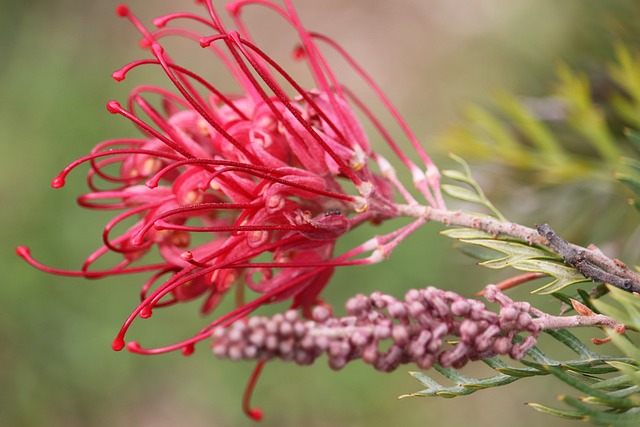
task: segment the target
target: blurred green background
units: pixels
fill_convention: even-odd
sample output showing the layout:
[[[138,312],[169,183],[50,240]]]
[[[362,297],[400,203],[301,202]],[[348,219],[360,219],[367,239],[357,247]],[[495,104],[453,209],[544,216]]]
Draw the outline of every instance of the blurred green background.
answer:
[[[103,139],[138,135],[125,120],[108,114],[103,106],[110,99],[124,100],[132,82],[114,83],[109,74],[128,61],[147,55],[137,49],[137,32],[113,13],[116,1],[46,0],[0,1],[0,243],[0,344],[0,426],[225,426],[253,424],[240,412],[240,398],[253,365],[213,360],[205,344],[189,359],[176,354],[151,357],[112,352],[110,342],[135,304],[143,276],[91,281],[50,276],[29,267],[13,253],[17,245],[29,245],[37,259],[59,268],[77,268],[87,254],[100,244],[100,230],[110,216],[80,209],[73,200],[84,191],[84,169],[73,174],[64,189],[54,191],[48,183],[61,168]],[[329,34],[340,41],[380,83],[432,153],[434,136],[456,117],[456,109],[465,102],[485,99],[496,87],[528,95],[542,95],[549,87],[557,61],[563,60],[577,67],[594,67],[610,56],[611,41],[621,39],[632,43],[638,38],[628,30],[640,17],[633,1],[602,2],[598,1],[418,0],[381,1],[299,0],[295,2],[306,26]],[[321,362],[306,368],[275,362],[267,366],[253,402],[265,410],[264,426],[443,425],[505,426],[517,423],[529,426],[574,424],[543,416],[524,406],[524,402],[554,403],[556,395],[568,391],[551,378],[539,378],[457,399],[394,399],[399,395],[421,389],[404,367],[391,374],[381,374],[356,361],[337,374]],[[469,295],[496,278],[450,248],[451,242],[435,233],[440,227],[430,224],[413,236],[382,265],[340,271],[327,290],[327,300],[339,308],[353,293],[380,290],[400,296],[411,287],[438,285]],[[197,306],[188,304],[137,323],[131,336],[161,343],[189,335],[207,321],[196,314]],[[129,4],[146,23],[156,15],[175,10],[195,9],[191,1],[132,0]],[[291,45],[256,12],[249,17],[260,35],[259,44],[269,51]],[[378,230],[365,229],[356,231],[344,247],[362,241]],[[206,68],[201,58],[184,55],[182,59]],[[512,218],[526,224],[534,222],[535,211],[529,216]],[[470,366],[470,373],[485,374],[481,366]],[[358,90],[361,84],[347,79],[347,83]]]

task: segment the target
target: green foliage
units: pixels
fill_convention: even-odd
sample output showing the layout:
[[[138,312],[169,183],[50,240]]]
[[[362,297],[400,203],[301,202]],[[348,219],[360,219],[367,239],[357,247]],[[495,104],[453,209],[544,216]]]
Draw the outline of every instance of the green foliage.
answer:
[[[595,425],[610,426],[640,426],[640,349],[626,337],[614,331],[608,332],[611,340],[625,356],[612,356],[595,353],[569,331],[545,331],[556,340],[578,355],[576,360],[555,360],[538,348],[530,350],[527,358],[520,362],[522,366],[510,366],[498,358],[484,360],[485,364],[497,372],[494,376],[483,378],[470,378],[451,368],[435,367],[437,371],[450,381],[453,385],[442,385],[427,375],[415,372],[410,374],[427,388],[401,397],[438,397],[451,398],[470,394],[483,389],[503,386],[528,377],[551,375],[584,395],[580,398],[564,395],[558,398],[571,409],[562,409],[536,403],[529,404],[534,410],[567,419],[586,420]],[[498,269],[509,267],[528,272],[542,272],[554,278],[552,282],[545,284],[531,293],[550,294],[565,302],[570,302],[570,297],[561,292],[570,285],[590,281],[574,268],[565,264],[561,257],[547,248],[509,237],[492,235],[472,228],[454,228],[443,231],[444,234],[474,248],[473,255],[482,260],[481,266]],[[606,315],[634,330],[640,330],[640,297],[613,287],[607,290],[616,305],[594,298],[589,293],[579,290],[577,297],[595,311]],[[493,206],[472,176],[468,166],[460,157],[452,156],[462,167],[462,171],[444,171],[443,175],[457,182],[443,187],[449,196],[482,208],[491,214],[477,212],[479,218],[488,216],[501,221],[506,221],[503,215]],[[622,159],[623,168],[617,174],[617,179],[628,185],[636,194],[640,194],[640,161],[626,157]]]
[[[465,108],[465,122],[444,134],[441,140],[447,147],[467,157],[531,173],[541,183],[548,184],[593,179],[610,181],[613,176],[633,193],[630,204],[640,211],[640,161],[631,154],[640,151],[640,134],[623,126],[640,127],[640,56],[632,54],[622,46],[616,46],[616,62],[608,67],[608,77],[616,86],[604,98],[597,100],[587,77],[561,65],[558,69],[559,80],[552,96],[536,104],[501,92],[494,97],[497,112],[475,105]],[[537,347],[528,352],[527,357],[512,367],[497,357],[482,361],[497,373],[487,378],[471,378],[454,369],[435,367],[451,383],[445,385],[421,373],[411,373],[425,388],[418,392],[403,396],[440,397],[451,398],[470,394],[483,389],[499,387],[533,376],[552,376],[574,389],[582,396],[561,395],[557,398],[566,405],[562,408],[536,403],[527,404],[537,411],[566,419],[583,420],[602,426],[640,426],[640,348],[629,336],[640,330],[640,297],[614,287],[598,287],[589,292],[581,290],[571,297],[564,293],[570,285],[589,281],[574,268],[565,264],[562,258],[547,248],[509,237],[492,235],[472,228],[453,228],[442,233],[461,243],[464,250],[480,260],[480,265],[496,269],[511,267],[521,271],[545,273],[554,279],[531,293],[550,294],[567,304],[572,298],[581,300],[595,312],[609,316],[627,327],[627,334],[607,329],[608,338],[622,356],[613,356],[611,343],[607,348],[611,354],[597,354],[567,330],[544,331],[579,357],[569,360],[555,360]],[[443,175],[456,182],[443,187],[448,195],[466,203],[476,215],[506,221],[505,217],[493,206],[472,176],[468,165],[456,155],[451,157],[462,166],[462,171],[444,171]],[[548,116],[555,108],[555,117]]]
[[[500,359],[495,357],[483,361],[487,366],[496,371],[496,375],[484,378],[473,378],[463,375],[454,369],[435,366],[436,370],[453,384],[448,386],[442,385],[430,377],[419,372],[411,372],[412,376],[427,388],[401,397],[437,397],[452,398],[470,394],[480,390],[502,386],[530,377],[550,375],[585,395],[578,399],[568,396],[559,396],[571,409],[561,409],[536,403],[528,403],[533,408],[544,413],[570,419],[587,420],[596,425],[617,426],[640,425],[640,393],[638,392],[639,370],[637,363],[632,357],[603,355],[593,352],[576,337],[567,331],[561,331],[546,331],[550,336],[577,354],[578,358],[570,360],[555,360],[535,347],[528,352],[528,357],[520,362],[522,366],[510,366]]]
[[[545,273],[554,279],[532,292],[534,293],[548,294],[557,292],[570,285],[590,281],[573,267],[564,264],[562,257],[546,248],[541,246],[532,245],[525,241],[503,236],[494,236],[483,231],[469,228],[453,228],[441,233],[466,245],[472,245],[474,249],[466,251],[483,260],[480,265],[494,269],[500,269],[511,267],[521,271]],[[449,156],[462,166],[462,171],[456,170],[443,170],[443,175],[463,185],[444,184],[442,188],[450,196],[468,203],[481,206],[490,213],[491,217],[503,222],[508,221],[488,199],[479,185],[472,176],[469,166],[462,158],[454,155]],[[487,216],[483,213],[474,213],[480,216]]]
[[[640,331],[640,296],[637,294],[632,294],[610,286],[609,291],[615,305],[602,301],[593,301],[594,305],[600,312],[613,318],[622,323],[628,328],[636,331]],[[635,365],[640,366],[640,348],[625,337],[621,336],[614,332],[608,332],[615,345],[635,363]],[[632,380],[640,387],[640,378],[637,367],[631,370],[621,366],[621,370],[626,370]]]
[[[630,199],[629,203],[637,209],[640,210],[640,203],[637,199],[640,195],[640,161],[636,159],[628,157],[622,157],[620,160],[620,168],[616,171],[615,176],[618,180],[624,184],[633,192],[635,197]],[[640,135],[634,131],[630,130],[627,130],[627,134],[630,141],[633,143],[636,148],[640,149]]]
[[[615,93],[612,98],[611,102],[620,116],[622,116],[627,123],[635,128],[640,128],[640,72],[640,56],[631,54],[623,45],[618,45],[615,49],[617,62],[609,67],[609,74],[614,82],[624,89],[624,95],[620,93]]]
[[[501,165],[517,170],[531,173],[538,182],[547,184],[582,180],[586,178],[608,180],[614,170],[618,169],[618,162],[623,151],[627,151],[630,144],[623,134],[624,124],[640,129],[640,56],[632,54],[621,45],[616,47],[616,60],[608,69],[607,77],[611,86],[602,99],[596,99],[593,88],[586,75],[572,71],[565,64],[558,67],[558,81],[551,95],[544,98],[518,98],[502,91],[493,96],[493,107],[489,108],[471,104],[462,110],[463,121],[443,133],[439,139],[442,146],[467,158]]]
[[[562,258],[556,254],[543,247],[530,245],[526,242],[518,240],[499,238],[478,230],[466,229],[452,229],[441,232],[446,236],[457,239],[463,243],[490,249],[492,252],[483,252],[484,261],[478,264],[490,268],[499,269],[510,267],[523,271],[544,273],[555,279],[546,284],[531,292],[543,294],[555,293],[570,285],[590,281],[574,268],[564,264]]]

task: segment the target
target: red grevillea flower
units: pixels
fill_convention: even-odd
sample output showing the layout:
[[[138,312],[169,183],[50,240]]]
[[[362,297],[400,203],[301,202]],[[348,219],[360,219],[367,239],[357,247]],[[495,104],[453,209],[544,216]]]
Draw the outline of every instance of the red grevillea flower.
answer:
[[[151,276],[141,288],[141,300],[122,327],[113,344],[115,351],[125,347],[125,333],[135,318],[149,318],[155,308],[202,298],[202,312],[210,312],[233,285],[240,289],[245,285],[261,295],[247,303],[239,293],[237,308],[220,316],[190,338],[163,348],[143,349],[136,341],[126,344],[130,351],[143,354],[161,353],[178,349],[189,355],[195,343],[211,336],[213,328],[229,325],[264,304],[287,300],[307,314],[319,301],[318,296],[337,266],[374,263],[384,258],[394,246],[426,221],[420,218],[387,235],[378,236],[342,254],[334,254],[335,241],[351,229],[366,222],[379,222],[399,216],[399,206],[419,203],[398,180],[389,162],[372,150],[356,112],[367,119],[411,174],[416,187],[431,207],[443,208],[437,169],[391,104],[369,77],[333,40],[302,27],[290,0],[281,5],[265,0],[238,0],[226,6],[238,30],[227,30],[210,1],[200,1],[206,14],[175,13],[154,19],[155,30],[149,30],[123,5],[116,11],[135,25],[153,57],[133,62],[112,74],[120,82],[132,70],[149,65],[162,69],[171,84],[169,89],[144,84],[131,91],[126,107],[113,100],[106,107],[136,124],[143,137],[109,140],[98,144],[90,154],[71,163],[51,182],[54,188],[62,187],[68,174],[79,164],[90,164],[87,183],[91,191],[79,197],[79,204],[90,209],[121,211],[102,229],[103,245],[86,259],[79,271],[58,270],[38,263],[24,246],[16,251],[33,266],[54,274],[93,278],[147,271]],[[315,89],[305,89],[253,42],[240,14],[248,4],[260,5],[277,14],[298,32],[300,43],[294,50],[294,58],[306,61],[315,82]],[[336,78],[319,49],[319,44],[340,54],[371,87],[406,134],[407,143],[424,165],[418,168],[367,107]],[[220,61],[241,90],[236,92],[222,91],[215,84],[172,60],[161,44],[166,36],[184,37],[202,45],[202,61]],[[92,266],[106,254],[119,254],[120,261],[109,269],[97,270]],[[202,34],[173,24],[188,19],[201,26]],[[159,252],[162,262],[150,264],[143,262],[151,250]]]

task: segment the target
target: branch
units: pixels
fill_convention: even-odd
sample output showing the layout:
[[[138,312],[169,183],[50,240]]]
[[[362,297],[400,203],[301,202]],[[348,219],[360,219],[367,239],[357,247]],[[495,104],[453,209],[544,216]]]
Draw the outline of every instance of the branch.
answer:
[[[483,231],[496,237],[501,235],[518,239],[526,242],[530,245],[540,245],[548,248],[562,257],[566,263],[573,267],[586,277],[596,282],[607,283],[629,292],[640,292],[640,275],[631,270],[621,261],[609,258],[596,248],[591,245],[588,249],[568,242],[561,238],[546,224],[537,226],[537,230],[514,223],[502,221],[492,217],[476,215],[460,211],[451,211],[419,205],[397,205],[399,212],[403,215],[411,217],[421,217],[431,221],[439,222],[447,226],[458,226],[471,228]]]
[[[575,268],[586,277],[591,279],[596,282],[607,283],[629,292],[640,292],[640,276],[631,270],[623,263],[618,260],[612,260],[596,249],[587,249],[567,242],[554,232],[548,224],[541,224],[536,227],[540,235],[545,237],[548,242],[547,246],[563,257],[564,261]]]
[[[486,216],[480,216],[457,210],[453,211],[434,208],[429,206],[415,205],[396,205],[401,214],[410,217],[422,217],[430,221],[435,221],[443,224],[446,226],[458,226],[471,228],[484,231],[494,236],[503,235],[513,237],[525,241],[531,245],[538,244],[536,245],[548,246],[548,242],[546,238],[542,236],[534,229],[514,223],[502,221],[492,217]]]

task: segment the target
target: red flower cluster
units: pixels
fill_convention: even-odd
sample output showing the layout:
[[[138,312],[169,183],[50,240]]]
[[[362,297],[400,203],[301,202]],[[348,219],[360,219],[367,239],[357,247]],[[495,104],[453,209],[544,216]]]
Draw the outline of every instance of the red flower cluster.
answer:
[[[125,333],[136,317],[148,318],[156,308],[202,297],[202,312],[212,311],[232,286],[247,286],[261,295],[248,303],[239,298],[238,308],[221,316],[187,340],[159,349],[143,349],[134,341],[126,346],[133,352],[149,354],[181,349],[189,355],[195,343],[210,336],[215,327],[228,325],[264,304],[291,299],[293,308],[300,307],[307,314],[320,301],[318,296],[337,266],[374,263],[385,257],[394,246],[426,221],[420,218],[388,235],[378,236],[340,255],[334,255],[336,240],[351,229],[368,221],[378,222],[398,216],[398,203],[417,204],[410,192],[399,182],[390,163],[373,150],[357,116],[366,117],[413,176],[415,185],[431,207],[444,207],[439,190],[439,172],[393,107],[362,69],[332,40],[303,28],[289,0],[281,6],[267,0],[238,0],[226,6],[239,31],[227,30],[210,1],[200,1],[207,14],[174,13],[154,19],[155,30],[147,30],[124,5],[116,11],[137,26],[153,58],[135,61],[112,74],[119,82],[132,70],[148,65],[162,68],[173,89],[144,85],[132,89],[126,107],[113,100],[107,106],[110,112],[127,118],[137,126],[144,137],[109,140],[98,144],[90,154],[71,163],[51,184],[56,188],[62,187],[68,174],[79,164],[90,164],[87,182],[91,192],[79,197],[78,204],[91,209],[120,211],[102,230],[104,245],[88,257],[79,271],[56,270],[38,263],[24,246],[16,251],[34,266],[51,273],[92,278],[140,272],[151,273],[141,292],[141,301],[124,324],[112,347],[118,351],[125,346]],[[247,4],[258,4],[279,15],[298,32],[301,44],[294,49],[294,58],[306,61],[317,86],[311,91],[300,86],[281,66],[254,44],[240,14]],[[366,106],[337,80],[320,51],[317,42],[338,52],[364,78],[405,132],[409,142],[425,165],[421,168],[414,164]],[[203,57],[221,61],[239,88],[238,92],[223,91],[202,76],[173,61],[160,43],[166,37],[175,35],[197,41],[203,47]],[[109,269],[97,270],[91,266],[104,255],[118,253],[120,261]],[[203,28],[202,34],[172,25],[179,20],[192,20]],[[144,265],[148,252],[158,251],[163,262]],[[114,237],[114,230],[127,230]]]

